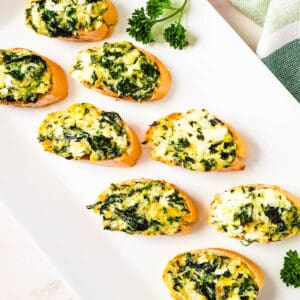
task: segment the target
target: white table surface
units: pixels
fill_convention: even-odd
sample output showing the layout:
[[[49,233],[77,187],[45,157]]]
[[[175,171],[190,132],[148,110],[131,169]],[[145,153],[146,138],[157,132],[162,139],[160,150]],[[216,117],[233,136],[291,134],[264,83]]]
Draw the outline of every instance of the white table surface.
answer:
[[[59,273],[47,259],[38,247],[22,229],[14,218],[7,209],[0,203],[0,290],[0,300],[63,300],[78,299],[74,293],[62,279]],[[256,47],[260,32],[260,28],[254,24],[234,9],[224,0],[209,0],[216,8],[248,44],[254,50]]]
[[[62,281],[58,271],[53,266],[30,238],[27,233],[23,230],[7,209],[0,203],[0,282],[0,300],[73,300],[78,299],[64,281]]]

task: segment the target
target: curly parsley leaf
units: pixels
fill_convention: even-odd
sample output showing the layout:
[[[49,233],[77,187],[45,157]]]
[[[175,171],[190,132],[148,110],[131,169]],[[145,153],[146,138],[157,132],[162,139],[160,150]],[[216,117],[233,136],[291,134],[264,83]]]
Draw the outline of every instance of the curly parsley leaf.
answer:
[[[284,281],[287,286],[294,286],[295,288],[300,287],[300,258],[297,251],[295,250],[289,250],[284,258],[283,268],[281,269],[280,274],[281,279]]]
[[[126,30],[129,34],[131,36],[137,40],[146,44],[153,42],[154,42],[154,39],[151,32],[152,27],[154,24],[153,20],[146,16],[144,8],[140,8],[135,10],[132,15],[128,22],[129,27]]]
[[[154,38],[152,34],[152,29],[155,24],[172,20],[172,24],[166,27],[163,33],[165,39],[170,45],[172,47],[176,49],[182,49],[188,45],[186,30],[181,23],[182,16],[187,5],[189,0],[183,0],[181,7],[172,7],[172,0],[148,0],[146,4],[146,9],[142,7],[135,10],[130,18],[129,17],[128,24],[129,25],[126,29],[130,36],[136,40],[145,44],[149,43],[154,42]],[[162,14],[163,18],[159,18]]]
[[[186,35],[186,29],[179,23],[172,23],[171,25],[164,30],[164,37],[166,41],[170,44],[170,46],[176,49],[182,49],[188,45],[188,41]]]
[[[146,5],[146,11],[149,17],[155,19],[160,16],[161,16],[165,8],[171,8],[172,6],[171,0],[149,0]]]

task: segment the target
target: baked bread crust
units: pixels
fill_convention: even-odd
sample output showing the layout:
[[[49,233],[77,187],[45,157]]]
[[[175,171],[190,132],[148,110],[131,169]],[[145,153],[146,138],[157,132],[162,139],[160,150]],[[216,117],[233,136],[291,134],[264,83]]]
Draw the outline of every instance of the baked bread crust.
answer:
[[[5,99],[0,99],[0,104],[11,106],[35,107],[47,106],[51,104],[62,100],[66,98],[68,94],[68,90],[67,81],[65,73],[61,67],[57,64],[51,60],[33,51],[29,50],[34,54],[42,58],[46,63],[51,73],[52,86],[48,93],[43,95],[40,95],[37,101],[33,103],[29,102],[21,101],[8,101]],[[24,48],[14,48],[10,50],[20,50]]]
[[[245,167],[245,165],[243,161],[238,158],[247,158],[248,156],[248,147],[243,137],[230,125],[226,123],[223,124],[229,129],[229,131],[232,133],[235,144],[236,144],[237,150],[236,154],[237,154],[235,161],[230,165],[230,167],[222,169],[222,170],[219,171],[232,171],[243,170]]]

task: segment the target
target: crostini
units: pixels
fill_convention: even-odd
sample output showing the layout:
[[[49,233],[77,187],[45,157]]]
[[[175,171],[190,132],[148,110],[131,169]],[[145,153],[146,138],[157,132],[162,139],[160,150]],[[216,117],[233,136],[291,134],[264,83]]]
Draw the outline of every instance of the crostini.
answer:
[[[71,68],[71,75],[77,80],[85,86],[98,92],[112,97],[131,101],[144,102],[163,98],[168,92],[171,82],[171,77],[169,72],[165,66],[154,56],[148,52],[137,47],[126,41],[121,42],[105,43],[99,47],[93,47],[80,51]]]
[[[38,140],[46,151],[53,153],[68,159],[85,160],[107,166],[120,167],[133,166],[141,155],[141,148],[140,143],[135,133],[121,118],[117,112],[107,112],[99,109],[91,104],[85,103],[75,103],[66,109],[49,114],[42,122],[39,128],[38,135]]]
[[[118,21],[117,11],[111,1],[107,0],[82,0],[78,1],[70,0],[27,0],[25,13],[26,25],[37,33],[43,35],[71,41],[79,41],[86,42],[99,41],[110,36],[114,28]]]
[[[209,248],[186,252],[178,255],[169,261],[163,273],[163,280],[169,289],[173,299],[180,300],[186,300],[199,299],[211,300],[216,299],[223,300],[240,299],[255,300],[263,288],[264,280],[263,274],[257,265],[247,258],[236,252],[230,250],[218,248]]]
[[[12,49],[0,49],[0,104],[14,106],[25,106],[36,107],[45,106],[61,100],[67,97],[67,82],[65,74],[61,67],[47,58],[27,49],[21,48],[14,48]]]
[[[191,224],[197,219],[197,211],[195,206],[191,199],[176,187],[172,184],[161,180],[143,179],[135,179],[112,185],[100,194],[95,204],[87,206],[103,217],[102,223],[105,230],[118,231],[122,231],[131,234],[154,235],[170,235],[189,232],[191,229]]]
[[[208,222],[216,227],[218,231],[223,232],[228,236],[249,242],[253,242],[268,243],[282,240],[300,233],[300,201],[296,197],[276,186],[260,184],[255,184],[251,185],[239,186],[216,195],[210,206],[210,209]]]
[[[239,134],[230,126],[217,118],[206,110],[198,110],[192,109],[184,113],[173,113],[154,122],[146,132],[145,139],[143,143],[152,148],[151,157],[155,160],[171,165],[177,165],[191,170],[200,171],[223,171],[240,170],[244,168],[244,164],[240,159],[240,157],[246,158],[248,154],[248,149],[246,144]]]

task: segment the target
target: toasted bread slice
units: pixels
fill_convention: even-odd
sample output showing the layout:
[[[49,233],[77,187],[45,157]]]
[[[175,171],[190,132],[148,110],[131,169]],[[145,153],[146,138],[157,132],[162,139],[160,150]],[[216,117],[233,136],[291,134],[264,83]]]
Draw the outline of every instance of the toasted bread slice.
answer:
[[[209,218],[208,222],[216,227],[218,231],[225,232],[227,236],[250,242],[268,243],[282,240],[300,233],[300,201],[296,197],[276,186],[261,184],[254,184],[235,187],[222,193],[216,195],[210,206]]]
[[[53,153],[68,159],[85,160],[107,166],[118,167],[126,167],[134,165],[140,156],[141,152],[141,148],[139,140],[135,133],[121,118],[116,112],[106,112],[97,108],[91,104],[85,103],[76,103],[67,108],[67,109],[49,114],[43,121],[39,128],[38,139],[46,151]]]
[[[171,76],[165,65],[157,58],[148,52],[135,46],[129,42],[123,41],[124,42],[105,43],[100,47],[93,47],[80,51],[71,68],[71,75],[85,86],[98,92],[112,97],[130,101],[146,102],[163,98],[168,92],[171,82]]]
[[[232,127],[218,119],[206,110],[198,110],[192,109],[184,113],[173,113],[154,122],[146,132],[144,144],[152,148],[151,157],[155,160],[171,165],[177,165],[191,170],[200,171],[227,171],[244,169],[244,164],[239,157],[247,157],[248,153],[248,149],[246,144],[243,139]]]
[[[122,231],[131,234],[156,235],[168,235],[188,233],[191,229],[191,224],[196,221],[197,215],[197,211],[195,206],[191,199],[174,185],[162,180],[143,179],[134,179],[112,185],[100,194],[95,204],[87,207],[93,208],[95,212],[103,217],[103,222],[104,229],[115,231]]]
[[[30,50],[22,48],[12,48],[14,49],[0,50],[0,65],[2,65],[1,71],[3,72],[0,81],[0,104],[12,106],[18,106],[37,107],[46,106],[64,99],[67,97],[67,82],[65,74],[61,67],[49,59]],[[1,99],[2,93],[5,89],[9,92],[10,86],[13,86],[12,92],[9,96],[9,101],[7,98]],[[27,94],[28,100],[25,99]]]
[[[206,299],[222,299],[226,300],[235,299],[244,299],[255,300],[262,289],[264,284],[264,277],[259,267],[249,259],[238,253],[230,250],[219,248],[206,248],[187,252],[178,255],[169,261],[163,273],[163,280],[169,289],[172,298],[177,300]]]
[[[77,4],[72,4],[68,1],[64,0],[53,1],[47,0],[48,4],[47,7],[43,6],[36,0],[27,0],[26,9],[26,25],[39,34],[57,38],[69,41],[92,42],[103,40],[111,35],[118,20],[117,10],[110,0],[102,0]]]

